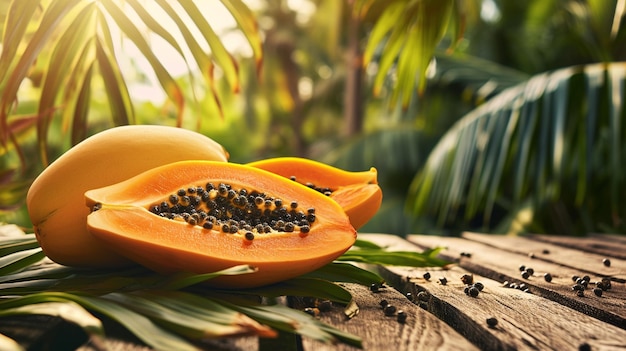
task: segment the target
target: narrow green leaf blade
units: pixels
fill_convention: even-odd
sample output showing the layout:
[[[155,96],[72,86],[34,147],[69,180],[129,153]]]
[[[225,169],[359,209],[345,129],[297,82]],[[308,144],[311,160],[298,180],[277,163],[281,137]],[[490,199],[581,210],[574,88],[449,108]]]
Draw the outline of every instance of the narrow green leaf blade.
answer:
[[[180,3],[200,31],[210,47],[214,58],[217,63],[223,71],[226,79],[234,92],[238,92],[240,90],[239,81],[238,64],[224,46],[218,36],[205,18],[201,15],[201,11],[197,7],[194,2],[187,0],[182,0]]]
[[[342,262],[334,262],[319,269],[301,276],[303,278],[311,278],[324,279],[332,282],[355,283],[370,287],[371,284],[381,284],[384,280],[381,276],[374,272],[355,266],[354,264]]]
[[[182,90],[154,53],[151,47],[135,24],[131,20],[119,7],[116,3],[111,0],[102,0],[101,3],[114,20],[121,30],[136,46],[149,63],[166,94],[176,107],[178,112],[177,117],[177,123],[181,125],[185,102]]]
[[[101,321],[95,317],[78,304],[72,301],[60,302],[39,302],[31,300],[21,306],[0,310],[0,316],[9,316],[29,314],[40,314],[60,317],[65,320],[79,326],[90,335],[104,335],[104,330]],[[40,299],[46,301],[45,296]]]
[[[1,276],[24,269],[30,265],[40,261],[45,258],[45,254],[43,252],[40,248],[36,248],[32,249],[26,250],[16,252],[5,256],[0,257],[0,276]]]
[[[261,64],[263,60],[262,40],[259,31],[258,24],[256,20],[256,17],[247,5],[241,0],[221,0],[225,6],[233,16],[244,35],[247,39],[252,49],[256,64],[257,72],[259,72],[261,68]]]

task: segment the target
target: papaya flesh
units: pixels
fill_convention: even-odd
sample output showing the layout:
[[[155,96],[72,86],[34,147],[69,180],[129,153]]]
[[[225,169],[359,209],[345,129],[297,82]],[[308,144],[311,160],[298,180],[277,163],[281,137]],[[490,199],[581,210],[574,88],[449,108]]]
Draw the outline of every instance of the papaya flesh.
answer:
[[[254,266],[258,271],[250,274],[217,278],[208,282],[213,285],[230,288],[261,286],[295,277],[314,270],[332,261],[350,248],[356,240],[356,232],[342,208],[327,196],[278,175],[256,168],[238,164],[207,161],[183,161],[155,168],[116,184],[85,192],[86,204],[92,211],[87,218],[87,231],[118,253],[157,272],[167,274],[177,272],[208,273],[243,264]]]
[[[354,228],[358,229],[365,224],[376,214],[382,203],[382,191],[377,181],[377,171],[373,166],[369,171],[351,172],[309,159],[296,157],[278,157],[252,162],[247,165],[263,169],[290,179],[307,186],[327,195],[339,204],[348,215]]]

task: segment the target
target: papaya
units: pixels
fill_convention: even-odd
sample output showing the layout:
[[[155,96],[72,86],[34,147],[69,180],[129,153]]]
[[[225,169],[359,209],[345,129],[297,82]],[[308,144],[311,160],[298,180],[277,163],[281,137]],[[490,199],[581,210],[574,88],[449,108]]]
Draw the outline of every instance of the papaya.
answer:
[[[369,171],[351,172],[309,159],[297,157],[278,157],[252,162],[247,165],[263,169],[288,178],[312,188],[327,195],[338,203],[348,215],[354,228],[358,229],[366,223],[376,214],[382,203],[382,191],[377,181],[377,171],[373,166]]]
[[[330,198],[307,187],[270,172],[240,164],[205,161],[182,161],[152,169],[134,177],[113,185],[87,191],[85,195],[86,204],[92,211],[87,218],[87,226],[90,233],[120,254],[158,273],[167,274],[178,272],[209,273],[237,265],[249,265],[256,268],[256,272],[246,275],[222,277],[208,282],[213,285],[228,288],[243,288],[261,286],[292,278],[314,270],[331,262],[350,248],[356,240],[356,232],[342,208]]]
[[[199,133],[179,128],[153,125],[134,125],[115,127],[96,134],[79,143],[51,163],[33,182],[29,189],[26,200],[28,212],[38,241],[44,252],[48,257],[59,264],[82,267],[117,267],[134,264],[108,248],[88,233],[86,226],[89,209],[85,207],[84,191],[114,184],[157,166],[183,160],[209,160],[227,162],[228,154],[219,143]]]

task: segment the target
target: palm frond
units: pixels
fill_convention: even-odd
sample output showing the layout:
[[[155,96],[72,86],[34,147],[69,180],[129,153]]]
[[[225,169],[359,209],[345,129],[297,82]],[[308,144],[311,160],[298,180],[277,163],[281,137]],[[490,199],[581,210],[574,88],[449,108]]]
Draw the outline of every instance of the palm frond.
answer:
[[[571,67],[534,76],[525,82],[505,90],[465,116],[445,135],[431,153],[423,169],[414,179],[407,205],[414,215],[436,215],[440,226],[458,219],[468,221],[479,215],[487,227],[496,206],[503,206],[512,211],[529,199],[536,207],[556,200],[577,211],[590,211],[599,222],[605,221],[615,227],[626,214],[626,209],[620,204],[619,196],[624,190],[624,135],[626,63],[610,63]]]
[[[380,16],[370,34],[364,54],[364,65],[377,61],[378,65],[373,85],[374,95],[379,95],[382,91],[385,82],[389,77],[390,72],[395,71],[391,100],[393,106],[399,99],[404,107],[408,105],[416,85],[420,92],[424,89],[426,82],[425,77],[427,68],[438,45],[446,32],[450,20],[458,20],[457,15],[453,16],[453,12],[460,9],[456,5],[454,0],[404,0],[390,2]],[[372,6],[371,1],[362,1],[358,6],[363,7]]]
[[[465,99],[471,99],[476,105],[481,104],[506,89],[526,81],[531,77],[527,74],[519,71],[493,62],[469,55],[437,53],[435,56],[435,65],[434,76],[428,80],[429,87],[442,87],[440,88],[459,91]]]
[[[194,88],[188,94],[165,65],[159,51],[150,44],[151,37],[158,37],[185,61],[192,88],[196,73],[192,71],[195,63],[208,89],[203,89],[211,98],[213,107],[221,111],[220,98],[214,86],[213,68],[218,66],[234,92],[240,89],[238,64],[222,43],[219,36],[197,6],[188,0],[176,4],[160,0],[156,4],[174,23],[174,28],[166,28],[140,2],[133,0],[121,4],[112,0],[103,0],[94,2],[55,0],[47,2],[14,0],[10,2],[1,21],[4,25],[1,42],[3,48],[0,59],[0,137],[1,145],[5,147],[10,143],[19,144],[13,137],[9,124],[20,103],[17,98],[24,81],[40,74],[43,84],[36,87],[40,94],[37,110],[37,127],[39,147],[43,163],[47,163],[47,134],[53,118],[60,113],[65,128],[72,127],[72,142],[76,143],[86,136],[90,103],[92,99],[92,85],[94,76],[102,79],[111,112],[112,122],[116,125],[134,123],[134,109],[128,87],[129,79],[120,68],[118,39],[132,43],[148,63],[163,91],[175,108],[176,124],[182,125],[183,112],[188,101],[200,103]],[[261,40],[254,16],[242,1],[223,0],[222,5],[233,15],[240,29],[248,40],[259,66],[262,59]],[[205,49],[191,33],[198,29],[209,49]],[[192,21],[184,21],[180,15],[187,16]]]

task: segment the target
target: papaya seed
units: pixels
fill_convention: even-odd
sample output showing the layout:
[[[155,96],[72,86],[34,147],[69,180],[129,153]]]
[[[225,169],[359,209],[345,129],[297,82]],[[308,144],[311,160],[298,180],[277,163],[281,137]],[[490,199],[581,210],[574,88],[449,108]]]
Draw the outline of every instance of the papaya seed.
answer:
[[[281,231],[289,233],[299,231],[300,236],[305,236],[311,231],[311,225],[315,220],[315,208],[309,208],[305,211],[300,209],[297,201],[289,201],[285,203],[282,199],[269,196],[256,190],[250,191],[244,188],[234,190],[230,184],[221,183],[216,187],[211,183],[207,183],[205,187],[199,186],[191,186],[184,189],[180,189],[174,194],[169,195],[167,199],[149,207],[150,212],[165,218],[173,219],[178,217],[191,225],[197,225],[207,229],[213,229],[216,225],[222,233],[240,234],[244,236],[249,232],[259,234]]]

